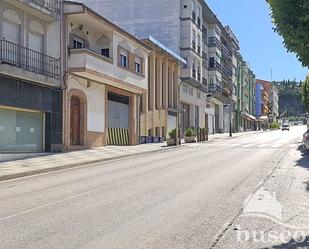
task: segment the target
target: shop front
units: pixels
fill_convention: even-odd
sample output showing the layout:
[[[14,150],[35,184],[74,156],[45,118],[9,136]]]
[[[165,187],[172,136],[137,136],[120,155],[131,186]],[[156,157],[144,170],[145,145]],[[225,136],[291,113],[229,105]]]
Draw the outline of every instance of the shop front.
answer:
[[[26,153],[45,152],[58,151],[62,150],[62,91],[49,87],[44,87],[37,84],[14,79],[8,77],[0,76],[0,153]]]

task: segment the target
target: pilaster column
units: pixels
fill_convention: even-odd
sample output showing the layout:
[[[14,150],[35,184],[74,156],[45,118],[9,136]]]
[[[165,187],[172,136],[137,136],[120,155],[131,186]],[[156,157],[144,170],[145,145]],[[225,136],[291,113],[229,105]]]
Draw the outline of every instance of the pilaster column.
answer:
[[[169,61],[167,57],[166,57],[164,61],[163,76],[163,108],[166,109],[168,108],[169,101],[168,88],[169,77],[168,72]]]

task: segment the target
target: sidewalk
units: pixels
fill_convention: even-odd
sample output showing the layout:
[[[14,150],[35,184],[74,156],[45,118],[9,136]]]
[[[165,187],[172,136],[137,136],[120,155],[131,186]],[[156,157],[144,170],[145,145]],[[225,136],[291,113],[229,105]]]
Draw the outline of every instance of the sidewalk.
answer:
[[[43,173],[81,166],[125,157],[158,151],[178,148],[180,147],[167,147],[165,142],[163,143],[149,144],[145,144],[133,146],[112,146],[95,148],[86,150],[53,154],[48,154],[44,156],[0,163],[0,181],[21,177]],[[203,142],[205,143],[215,141],[219,139],[231,139],[228,134],[216,134],[214,135],[209,135],[209,141]],[[253,132],[234,133],[232,138],[234,138],[246,135],[252,135],[261,131],[255,131]],[[189,145],[183,143],[182,146]]]
[[[289,248],[309,248],[309,153],[302,153],[301,146],[296,150],[290,150],[270,175],[267,181],[249,198],[245,204],[241,215],[235,220],[233,224],[219,243],[216,248],[235,248],[244,249],[249,248],[253,249],[264,248],[282,249]],[[253,236],[257,233],[257,237]]]

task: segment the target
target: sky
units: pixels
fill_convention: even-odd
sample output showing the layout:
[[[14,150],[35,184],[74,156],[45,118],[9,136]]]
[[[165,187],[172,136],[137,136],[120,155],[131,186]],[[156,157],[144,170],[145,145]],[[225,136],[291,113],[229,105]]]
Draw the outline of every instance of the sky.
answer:
[[[257,78],[267,80],[276,80],[289,79],[304,80],[306,75],[308,73],[308,69],[303,68],[301,64],[297,59],[295,53],[288,53],[283,44],[283,39],[276,33],[272,30],[273,26],[270,15],[270,11],[265,0],[205,0],[224,25],[229,25],[237,37],[240,42],[241,53],[244,58],[249,64],[251,68],[255,73]]]

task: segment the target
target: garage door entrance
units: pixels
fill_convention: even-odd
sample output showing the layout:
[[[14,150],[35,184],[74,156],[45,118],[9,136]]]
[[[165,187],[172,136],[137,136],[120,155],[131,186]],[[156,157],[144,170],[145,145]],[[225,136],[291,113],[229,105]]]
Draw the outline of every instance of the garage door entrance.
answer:
[[[107,145],[118,145],[122,146],[129,145],[129,129],[130,127],[129,122],[130,108],[129,101],[129,97],[109,92],[108,97],[108,134]]]
[[[21,111],[13,110],[2,108],[0,108],[0,152],[43,152],[43,135],[44,113]]]

